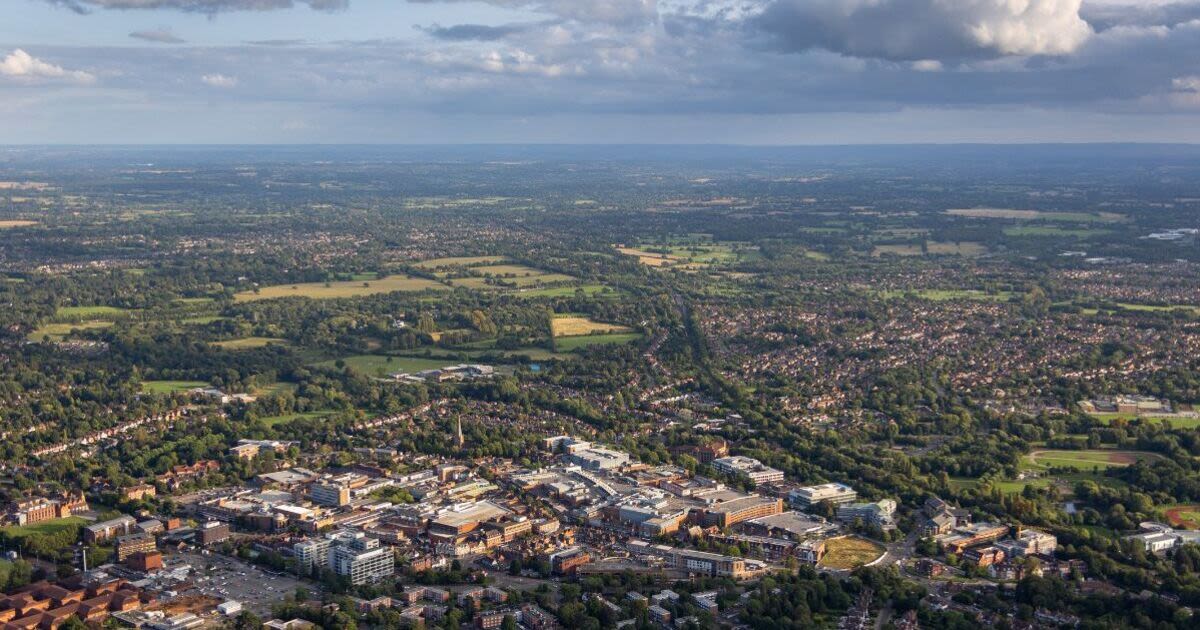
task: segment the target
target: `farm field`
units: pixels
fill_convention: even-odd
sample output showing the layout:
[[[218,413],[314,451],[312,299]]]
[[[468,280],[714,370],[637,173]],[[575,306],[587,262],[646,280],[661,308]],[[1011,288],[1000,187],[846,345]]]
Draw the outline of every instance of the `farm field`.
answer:
[[[826,540],[826,552],[820,563],[821,567],[832,569],[847,570],[853,569],[871,562],[880,557],[886,551],[882,546],[874,542],[854,536],[840,537]]]
[[[554,341],[555,348],[559,352],[570,352],[582,348],[595,345],[616,345],[634,342],[642,337],[640,333],[632,332],[630,333],[621,333],[586,335],[566,337],[556,337]]]
[[[872,249],[871,256],[878,257],[887,255],[904,256],[942,255],[969,256],[978,256],[986,252],[986,248],[981,243],[967,242],[958,243],[929,241],[923,250],[920,244],[877,245]]]
[[[1007,236],[1014,237],[1058,237],[1085,238],[1110,234],[1110,230],[1102,229],[1068,228],[1049,226],[1017,226],[1003,229],[1003,233]]]
[[[37,221],[25,220],[0,220],[0,230],[35,226],[39,224]]]
[[[323,283],[318,282],[262,287],[257,292],[246,291],[235,294],[235,301],[242,302],[289,297],[306,297],[312,299],[326,299],[349,298],[396,292],[416,292],[428,290],[447,290],[448,286],[431,280],[403,275],[395,275],[372,281],[350,281]]]
[[[639,263],[646,266],[658,268],[675,268],[693,271],[702,269],[709,266],[737,261],[742,257],[734,246],[729,244],[685,243],[666,245],[648,245],[616,247],[617,251],[624,255],[636,257]]]
[[[55,314],[56,318],[65,320],[92,319],[104,317],[118,317],[128,314],[130,311],[120,308],[108,306],[73,306],[58,308]]]
[[[178,381],[165,380],[161,381],[145,381],[141,383],[141,391],[145,393],[158,394],[172,394],[181,392],[185,392],[192,389],[209,387],[209,383],[200,381]]]
[[[283,339],[263,337],[246,337],[243,338],[214,342],[213,345],[228,350],[240,350],[261,348],[274,344],[286,344],[287,342]]]
[[[1023,459],[1022,465],[1030,469],[1046,469],[1054,467],[1082,470],[1101,469],[1131,465],[1143,459],[1155,459],[1160,458],[1158,454],[1136,451],[1100,450],[1038,450],[1032,452]]]
[[[597,322],[586,317],[572,316],[554,316],[551,321],[551,329],[553,337],[561,337],[580,336],[598,334],[623,333],[631,332],[630,328],[622,325]]]
[[[580,290],[586,295],[592,296],[606,294],[616,295],[617,291],[605,285],[597,284],[583,284],[585,285],[554,287],[533,289],[519,289],[514,295],[527,298],[550,297],[572,297]]]
[[[384,377],[396,373],[413,373],[425,370],[442,368],[459,363],[446,358],[424,358],[378,355],[358,355],[340,359],[345,366],[366,374],[377,377]],[[337,359],[318,362],[314,366],[330,369],[338,369]]]

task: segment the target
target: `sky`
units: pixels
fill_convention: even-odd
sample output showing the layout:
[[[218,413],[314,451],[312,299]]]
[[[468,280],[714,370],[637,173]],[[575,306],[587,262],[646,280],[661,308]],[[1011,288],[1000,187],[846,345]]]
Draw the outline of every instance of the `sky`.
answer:
[[[1200,142],[1200,0],[0,0],[0,144],[287,143],[499,143],[836,144],[999,142]]]

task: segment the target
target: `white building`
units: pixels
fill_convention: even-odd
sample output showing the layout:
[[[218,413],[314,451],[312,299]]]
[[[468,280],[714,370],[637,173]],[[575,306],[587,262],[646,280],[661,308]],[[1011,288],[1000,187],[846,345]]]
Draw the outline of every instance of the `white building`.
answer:
[[[797,489],[789,493],[789,501],[803,508],[810,508],[822,502],[827,502],[835,506],[856,501],[858,496],[856,491],[848,485],[837,483],[828,483],[819,485],[810,486]]]
[[[743,456],[731,456],[712,460],[712,465],[714,469],[731,476],[747,478],[757,485],[782,481],[785,477],[783,472],[765,465],[757,459]]]
[[[328,560],[330,569],[337,575],[349,578],[352,584],[359,585],[376,582],[394,574],[394,554],[390,548],[381,546],[378,539],[370,538],[359,532],[352,533],[346,532],[337,535],[333,538]]]

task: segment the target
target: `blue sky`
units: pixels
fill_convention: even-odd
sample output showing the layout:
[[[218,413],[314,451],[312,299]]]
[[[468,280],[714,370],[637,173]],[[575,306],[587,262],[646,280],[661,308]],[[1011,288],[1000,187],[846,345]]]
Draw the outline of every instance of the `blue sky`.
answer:
[[[462,143],[466,142],[823,144],[893,142],[1200,141],[1200,0],[12,0],[6,0],[0,15],[0,143],[262,143],[303,142]]]

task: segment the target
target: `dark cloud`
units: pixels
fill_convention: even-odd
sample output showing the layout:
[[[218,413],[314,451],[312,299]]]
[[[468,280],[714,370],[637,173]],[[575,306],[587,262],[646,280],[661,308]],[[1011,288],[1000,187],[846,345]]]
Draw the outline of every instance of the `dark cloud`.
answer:
[[[315,10],[330,11],[345,9],[349,6],[349,0],[44,0],[51,4],[62,6],[81,14],[85,14],[97,9],[141,10],[154,9],[169,9],[190,12],[212,14],[231,11],[260,11],[286,9],[299,5],[305,5]]]
[[[856,57],[911,61],[975,59],[1013,55],[1059,55],[1073,52],[1091,36],[1091,28],[1079,16],[1080,0],[1029,0],[1021,4],[1002,0],[791,0],[771,0],[760,14],[749,19],[749,24],[770,36],[778,49],[788,52],[822,49]]]
[[[169,29],[154,29],[152,30],[146,30],[131,32],[128,37],[150,42],[169,44],[181,44],[187,41],[177,36]]]
[[[495,41],[524,32],[534,25],[526,24],[513,24],[494,26],[475,24],[460,24],[444,27],[436,23],[427,27],[417,25],[417,29],[437,39],[449,41]]]

